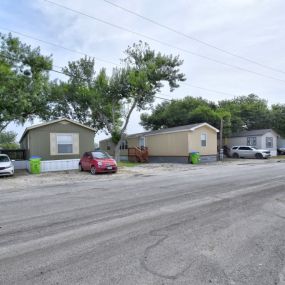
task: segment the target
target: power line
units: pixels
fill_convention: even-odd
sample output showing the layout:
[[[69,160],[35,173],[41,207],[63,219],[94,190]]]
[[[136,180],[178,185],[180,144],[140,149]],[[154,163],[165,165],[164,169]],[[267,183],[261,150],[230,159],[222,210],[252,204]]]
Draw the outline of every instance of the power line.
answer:
[[[143,15],[135,12],[129,9],[112,2],[113,1],[106,0],[102,0],[108,4],[120,9],[126,12],[134,15],[144,20],[170,31],[186,38],[204,45],[219,51],[221,52],[232,56],[243,60],[254,64],[264,68],[269,69],[273,71],[278,72],[285,74],[285,71],[269,66],[251,59],[237,54],[204,41],[177,30],[171,27],[154,20]]]
[[[82,79],[83,80],[87,80],[83,78],[78,76],[74,76],[74,75],[67,72],[60,71],[55,69],[50,69],[45,71],[50,71],[60,74],[71,77],[76,78]],[[158,96],[154,96],[155,98],[160,99],[171,102],[173,100],[165,98]],[[0,57],[6,58],[11,60],[15,60],[15,58],[11,57],[1,54],[0,53]],[[5,79],[9,78],[14,79],[14,77],[10,76],[5,76]],[[62,67],[58,66],[56,66],[60,68]],[[1,77],[2,79],[2,76]]]
[[[24,33],[9,29],[2,27],[0,27],[0,29],[16,34],[17,34],[24,37],[46,44],[59,48],[66,50],[73,53],[79,54],[84,56],[88,56],[92,57],[98,61],[99,61],[117,66],[119,65],[115,63],[110,61],[93,56],[89,55],[86,53],[76,50],[72,49],[62,45],[52,42],[41,39]]]
[[[232,96],[236,96],[236,95],[229,93],[212,89],[207,88],[190,84],[185,82],[180,82],[181,85],[184,85],[193,88],[202,90],[213,93]],[[61,66],[55,65],[53,64],[54,67],[61,69],[63,69],[63,67]],[[8,57],[0,54],[0,56],[15,60],[15,58]],[[55,70],[50,70],[57,73],[61,73],[59,71]],[[13,32],[15,31],[12,31],[8,30],[8,31]],[[14,33],[21,34],[17,32],[16,32]],[[37,38],[32,38],[35,39]],[[27,37],[29,37],[28,35]],[[59,47],[61,47],[60,45]],[[116,66],[118,66],[117,64]],[[115,63],[114,64],[115,66]]]
[[[254,71],[235,65],[228,63],[215,59],[209,57],[183,48],[178,47],[167,42],[161,41],[148,35],[137,32],[129,29],[96,17],[74,9],[49,0],[41,0],[72,12],[86,17],[91,19],[116,28],[133,34],[150,40],[158,43],[178,50],[207,60],[210,61],[229,67],[244,71],[266,78],[274,80],[281,82],[285,82],[285,80],[266,75],[258,72]]]

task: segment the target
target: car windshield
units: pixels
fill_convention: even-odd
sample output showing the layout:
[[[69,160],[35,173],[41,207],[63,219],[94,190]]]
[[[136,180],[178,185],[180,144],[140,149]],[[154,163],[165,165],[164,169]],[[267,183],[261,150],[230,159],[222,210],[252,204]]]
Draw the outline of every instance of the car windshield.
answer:
[[[0,156],[0,162],[9,162],[10,161],[8,157],[6,156]]]
[[[111,158],[111,156],[107,153],[100,151],[101,152],[97,151],[99,152],[92,152],[93,159],[94,158],[102,159]]]

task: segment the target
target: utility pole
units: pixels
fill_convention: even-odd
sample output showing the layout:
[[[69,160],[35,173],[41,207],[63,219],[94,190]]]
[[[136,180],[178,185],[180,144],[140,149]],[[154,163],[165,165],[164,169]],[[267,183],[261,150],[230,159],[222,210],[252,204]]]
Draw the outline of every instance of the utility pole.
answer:
[[[222,161],[224,158],[223,143],[223,117],[221,117],[220,124],[220,132],[219,147],[219,159]]]

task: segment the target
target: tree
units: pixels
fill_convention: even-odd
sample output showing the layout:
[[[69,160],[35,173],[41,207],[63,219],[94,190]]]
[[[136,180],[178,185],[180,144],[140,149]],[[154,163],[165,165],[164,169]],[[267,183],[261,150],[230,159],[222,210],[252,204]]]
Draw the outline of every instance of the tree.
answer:
[[[22,44],[18,38],[14,38],[10,33],[8,36],[0,34],[0,112],[0,132],[4,130],[10,122],[24,123],[28,119],[32,119],[42,113],[46,112],[49,83],[48,80],[48,72],[52,67],[52,58],[41,55],[40,48],[33,49],[29,46],[23,43]]]
[[[130,47],[125,51],[126,57],[123,61],[124,67],[114,69],[111,76],[107,76],[105,69],[102,69],[96,76],[93,59],[86,58],[73,62],[69,62],[68,66],[62,71],[70,77],[67,83],[54,83],[53,90],[54,97],[51,96],[52,116],[62,116],[62,115],[76,119],[97,129],[97,130],[105,128],[112,136],[115,146],[115,158],[119,161],[120,144],[129,122],[131,114],[135,109],[139,111],[148,109],[154,101],[156,93],[160,91],[163,86],[163,82],[167,82],[171,91],[178,87],[178,82],[185,80],[184,74],[180,73],[178,68],[184,62],[177,56],[158,54],[145,43],[140,42]]]
[[[17,133],[10,131],[8,132],[1,132],[0,135],[0,148],[5,149],[12,149],[19,148],[19,144],[16,141]]]
[[[285,104],[275,104],[271,106],[271,119],[272,127],[276,132],[284,137],[285,137]]]
[[[194,97],[188,96],[184,98],[179,100],[173,100],[170,102],[164,102],[156,106],[153,110],[151,114],[142,113],[141,118],[141,124],[144,128],[153,130],[184,125],[196,123],[207,122],[215,127],[219,128],[220,122],[220,118],[217,113],[218,107],[214,102],[208,101],[200,97],[196,98]]]
[[[219,106],[231,114],[231,132],[238,132],[245,129],[250,130],[255,129],[270,128],[272,127],[270,110],[268,107],[267,101],[258,97],[258,96],[254,94],[249,94],[251,95],[237,97],[233,99],[220,101]]]

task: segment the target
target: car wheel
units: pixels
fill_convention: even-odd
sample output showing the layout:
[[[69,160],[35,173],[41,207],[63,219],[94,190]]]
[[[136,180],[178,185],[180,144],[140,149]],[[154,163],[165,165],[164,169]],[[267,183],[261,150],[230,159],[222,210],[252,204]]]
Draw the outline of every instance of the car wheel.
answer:
[[[81,164],[79,164],[79,169],[80,171],[84,171],[84,170]]]
[[[95,166],[92,166],[90,170],[91,174],[94,175],[96,174],[96,170]]]
[[[256,153],[255,156],[255,158],[259,159],[263,159],[263,155],[260,153]]]
[[[231,156],[234,158],[239,158],[239,157],[238,153],[235,153]]]

